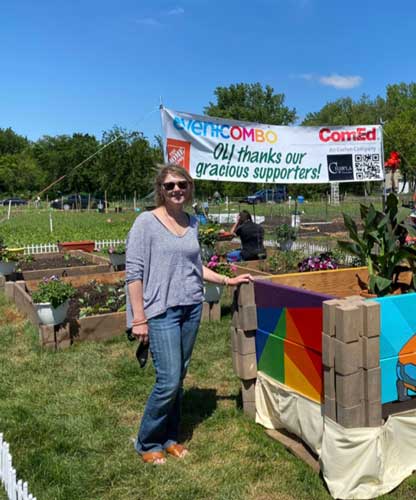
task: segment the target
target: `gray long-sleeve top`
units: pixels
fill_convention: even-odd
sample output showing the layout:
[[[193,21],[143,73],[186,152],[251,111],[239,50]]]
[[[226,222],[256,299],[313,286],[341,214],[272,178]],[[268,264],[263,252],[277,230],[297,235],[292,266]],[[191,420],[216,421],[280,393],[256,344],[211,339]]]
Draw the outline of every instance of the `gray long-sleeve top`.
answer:
[[[183,305],[190,305],[199,303],[203,301],[203,280],[202,263],[198,238],[198,223],[196,218],[191,216],[189,228],[183,236],[178,236],[173,233],[151,212],[145,212],[137,217],[128,235],[126,253],[126,284],[139,280],[143,282],[143,299],[145,316],[149,319],[165,312],[168,308]],[[131,327],[133,316],[129,298],[127,293],[127,326]]]

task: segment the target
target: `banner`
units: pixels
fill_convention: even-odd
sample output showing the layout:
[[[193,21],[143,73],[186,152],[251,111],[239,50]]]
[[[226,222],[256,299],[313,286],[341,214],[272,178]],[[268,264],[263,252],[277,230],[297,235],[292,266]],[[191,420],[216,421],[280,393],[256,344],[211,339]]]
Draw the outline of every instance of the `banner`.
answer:
[[[266,183],[317,183],[340,182],[379,181],[384,179],[384,166],[382,136],[382,129],[380,125],[307,127],[299,126],[275,126],[224,119],[173,111],[162,107],[161,112],[165,150],[165,161],[185,167],[194,179]]]

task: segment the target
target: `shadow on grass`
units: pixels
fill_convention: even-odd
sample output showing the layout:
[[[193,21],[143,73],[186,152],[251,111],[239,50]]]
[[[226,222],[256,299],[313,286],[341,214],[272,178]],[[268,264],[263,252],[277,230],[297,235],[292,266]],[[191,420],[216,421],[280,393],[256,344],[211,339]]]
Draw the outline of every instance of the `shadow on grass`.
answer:
[[[237,396],[233,395],[227,396],[219,396],[216,389],[204,388],[198,388],[194,387],[184,392],[182,407],[181,432],[180,439],[186,441],[192,439],[194,429],[201,423],[212,415],[217,408],[217,402],[224,399],[231,400],[237,400]]]

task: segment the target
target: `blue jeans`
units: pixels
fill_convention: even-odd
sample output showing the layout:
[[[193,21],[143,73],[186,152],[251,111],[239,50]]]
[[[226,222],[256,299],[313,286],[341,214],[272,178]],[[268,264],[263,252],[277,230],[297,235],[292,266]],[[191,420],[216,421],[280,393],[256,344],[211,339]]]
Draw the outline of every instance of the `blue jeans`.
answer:
[[[187,371],[200,322],[202,310],[202,303],[193,305],[172,307],[162,314],[148,320],[150,349],[156,373],[156,381],[146,405],[135,445],[136,451],[141,454],[151,451],[160,451],[178,442],[178,438],[183,381]]]

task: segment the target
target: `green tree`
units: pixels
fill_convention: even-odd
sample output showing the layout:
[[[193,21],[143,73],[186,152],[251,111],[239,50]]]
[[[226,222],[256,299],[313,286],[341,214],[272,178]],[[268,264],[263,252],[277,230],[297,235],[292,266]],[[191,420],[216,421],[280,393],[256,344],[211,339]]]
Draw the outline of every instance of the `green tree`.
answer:
[[[137,131],[127,131],[117,126],[109,131],[104,132],[102,139],[102,145],[115,141],[100,153],[99,164],[101,190],[107,190],[110,195],[120,197],[124,195],[132,197],[135,191],[138,197],[142,197],[148,194],[153,188],[153,182],[155,175],[155,165],[163,161],[161,151],[158,145],[152,146],[142,133]]]
[[[21,153],[24,149],[28,147],[30,143],[25,137],[21,136],[16,133],[10,128],[4,129],[0,128],[0,156],[5,155],[11,155]]]
[[[248,83],[231,84],[229,87],[217,87],[214,92],[217,99],[217,103],[211,103],[203,110],[207,115],[238,120],[275,125],[288,125],[294,123],[296,119],[296,110],[288,107],[284,105],[285,98],[284,94],[275,94],[272,86],[266,85],[264,89],[260,83],[246,84]]]
[[[46,194],[50,197],[60,193],[80,192],[82,191],[94,193],[99,187],[97,176],[98,170],[97,156],[93,158],[80,167],[74,170],[75,167],[85,160],[99,149],[99,143],[93,135],[76,133],[71,136],[63,135],[54,137],[50,136],[45,136],[33,144],[32,151],[33,156],[45,174],[45,187],[62,176],[66,176],[62,181],[57,184]]]
[[[0,192],[10,196],[19,196],[27,197],[33,194],[41,188],[45,181],[45,176],[41,169],[33,157],[27,152],[16,154],[8,154],[0,156]]]

